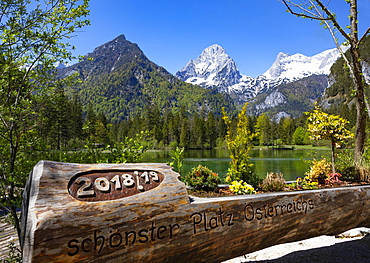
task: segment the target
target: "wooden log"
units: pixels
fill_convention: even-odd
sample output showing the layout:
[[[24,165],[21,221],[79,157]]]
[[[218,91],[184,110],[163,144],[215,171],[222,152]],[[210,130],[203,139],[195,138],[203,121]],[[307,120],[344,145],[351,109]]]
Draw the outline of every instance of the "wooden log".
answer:
[[[370,186],[350,187],[303,191],[262,194],[216,198],[189,198],[185,185],[178,180],[178,174],[165,164],[95,164],[91,165],[71,164],[43,161],[36,165],[29,178],[25,193],[22,219],[24,244],[23,248],[24,262],[218,262],[278,244],[300,240],[321,235],[334,235],[356,227],[370,227]]]

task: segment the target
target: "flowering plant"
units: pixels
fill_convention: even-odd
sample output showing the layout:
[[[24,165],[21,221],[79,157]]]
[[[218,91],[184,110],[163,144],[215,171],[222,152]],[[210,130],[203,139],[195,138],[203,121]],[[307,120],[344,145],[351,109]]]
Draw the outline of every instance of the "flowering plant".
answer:
[[[328,183],[333,182],[340,182],[342,181],[338,178],[342,176],[340,173],[329,173],[328,176],[329,178],[327,180]]]
[[[296,181],[290,184],[288,185],[293,188],[306,190],[309,189],[318,189],[318,182],[312,181],[309,176],[305,176],[304,178],[298,177],[297,176]]]
[[[254,194],[256,193],[253,187],[242,180],[238,181],[232,181],[230,185],[229,184],[229,189],[235,194],[239,195],[250,194]]]
[[[331,172],[332,168],[331,164],[324,158],[320,160],[314,159],[311,162],[311,164],[309,172],[306,172],[305,175],[307,175],[311,182],[312,181],[313,181],[321,183],[325,183],[325,180],[328,179],[328,174]]]
[[[208,168],[208,167],[200,165],[197,166],[199,167],[194,167],[184,178],[184,182],[189,186],[194,188],[195,190],[214,191],[216,190],[218,186],[221,182],[221,180],[217,173],[215,173]]]

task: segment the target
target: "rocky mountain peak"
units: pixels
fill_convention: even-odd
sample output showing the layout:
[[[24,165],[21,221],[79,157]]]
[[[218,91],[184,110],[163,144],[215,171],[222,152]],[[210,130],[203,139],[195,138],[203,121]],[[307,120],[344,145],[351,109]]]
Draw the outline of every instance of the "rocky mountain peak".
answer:
[[[212,60],[217,58],[220,57],[230,58],[226,53],[225,49],[219,45],[217,44],[213,44],[215,45],[212,45],[203,50],[201,54],[198,58],[200,60],[207,60],[211,59]]]
[[[90,53],[86,55],[83,61],[59,71],[60,76],[66,76],[77,71],[84,80],[104,73],[105,75],[118,70],[124,70],[130,65],[140,64],[141,65],[146,65],[151,63],[138,46],[138,45],[127,40],[123,34],[114,39],[97,47]]]
[[[241,77],[242,77],[236,64],[233,60],[220,45],[215,44],[211,46],[204,49],[197,59],[189,61],[185,67],[176,73],[176,76],[180,79],[187,82],[205,87],[212,87],[217,86],[220,92],[224,91],[223,89],[239,82]]]
[[[95,48],[93,52],[86,55],[95,59],[98,59],[102,57],[111,56],[115,58],[117,57],[117,58],[121,56],[121,55],[130,56],[133,54],[143,56],[144,54],[136,44],[131,42],[127,40],[126,39],[124,35],[120,35],[114,39],[96,48]]]

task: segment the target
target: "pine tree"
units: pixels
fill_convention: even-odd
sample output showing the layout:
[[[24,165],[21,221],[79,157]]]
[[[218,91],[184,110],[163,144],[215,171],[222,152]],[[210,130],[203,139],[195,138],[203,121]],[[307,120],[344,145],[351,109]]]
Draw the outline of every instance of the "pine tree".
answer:
[[[272,124],[268,116],[264,113],[257,117],[256,126],[257,131],[258,129],[258,133],[259,141],[260,145],[270,145],[273,143],[272,128]]]
[[[83,112],[81,103],[78,97],[78,96],[75,95],[69,103],[68,111],[69,113],[68,120],[69,118],[69,129],[70,135],[73,141],[77,142],[83,139]]]
[[[209,147],[213,148],[216,146],[216,142],[218,137],[218,132],[216,126],[215,118],[213,113],[211,112],[209,112],[205,123],[206,141],[208,143]]]

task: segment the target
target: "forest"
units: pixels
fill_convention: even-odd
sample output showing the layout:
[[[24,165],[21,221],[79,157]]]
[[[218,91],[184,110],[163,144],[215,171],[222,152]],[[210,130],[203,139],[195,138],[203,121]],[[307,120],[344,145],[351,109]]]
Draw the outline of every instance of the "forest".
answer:
[[[87,145],[104,148],[121,142],[128,138],[133,138],[142,132],[148,131],[145,140],[151,147],[156,149],[182,147],[188,149],[211,149],[217,147],[226,147],[225,141],[226,127],[221,115],[205,110],[198,113],[189,113],[185,108],[175,109],[163,109],[155,105],[147,105],[140,114],[115,123],[110,123],[104,114],[96,112],[93,105],[89,104],[85,113],[79,97],[68,98],[62,88],[54,90],[50,95],[44,97],[43,102],[39,107],[37,130],[42,140],[39,145],[39,150],[61,150],[82,149]],[[253,140],[253,146],[263,146],[280,147],[284,145],[299,145],[312,144],[307,129],[307,113],[297,118],[285,117],[277,121],[264,113],[258,116],[248,115],[248,129],[257,135]],[[338,107],[330,107],[329,113],[344,116],[350,123],[347,128],[354,129],[355,108],[349,109],[346,105]],[[231,119],[232,126],[235,130],[238,119],[235,114]]]

